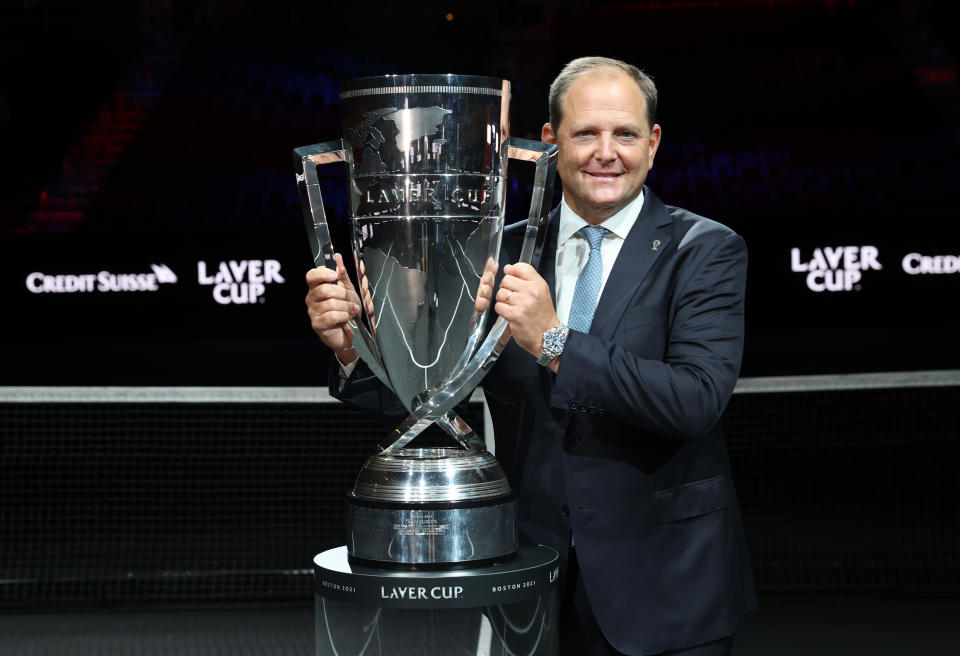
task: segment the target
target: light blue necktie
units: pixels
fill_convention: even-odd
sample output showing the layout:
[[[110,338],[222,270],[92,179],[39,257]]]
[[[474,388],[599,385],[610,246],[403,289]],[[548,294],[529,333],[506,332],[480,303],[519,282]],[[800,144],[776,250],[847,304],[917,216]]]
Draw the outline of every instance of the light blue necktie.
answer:
[[[590,249],[588,261],[580,273],[575,288],[568,319],[568,328],[584,333],[589,333],[596,308],[602,281],[603,269],[601,250],[601,243],[604,237],[609,231],[605,228],[594,226],[587,226],[578,231],[589,241]]]

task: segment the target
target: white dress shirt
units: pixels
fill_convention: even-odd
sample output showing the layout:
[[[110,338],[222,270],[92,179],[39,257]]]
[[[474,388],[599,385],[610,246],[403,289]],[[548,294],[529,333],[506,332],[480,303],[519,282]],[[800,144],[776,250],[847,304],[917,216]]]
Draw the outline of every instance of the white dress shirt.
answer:
[[[576,233],[582,228],[591,224],[578,215],[569,207],[564,199],[561,204],[559,229],[557,246],[555,275],[556,311],[561,322],[567,325],[575,288],[580,273],[589,259],[590,246],[585,236]],[[601,253],[603,268],[600,293],[603,289],[626,237],[636,221],[644,201],[644,194],[642,190],[640,194],[624,208],[604,221],[599,225],[609,231],[604,237],[601,244]]]

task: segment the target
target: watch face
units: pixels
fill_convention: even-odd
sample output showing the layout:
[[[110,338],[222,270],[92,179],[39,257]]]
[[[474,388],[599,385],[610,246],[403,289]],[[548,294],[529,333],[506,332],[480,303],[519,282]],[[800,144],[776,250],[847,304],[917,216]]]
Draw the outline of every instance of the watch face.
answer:
[[[544,342],[541,354],[538,359],[538,363],[544,366],[548,365],[552,360],[561,354],[565,343],[566,333],[562,325],[544,332]]]

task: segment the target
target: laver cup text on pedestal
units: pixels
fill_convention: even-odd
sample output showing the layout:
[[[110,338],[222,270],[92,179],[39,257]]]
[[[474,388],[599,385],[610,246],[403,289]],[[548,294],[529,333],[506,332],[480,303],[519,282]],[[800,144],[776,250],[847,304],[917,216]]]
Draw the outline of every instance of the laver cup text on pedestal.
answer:
[[[390,438],[391,445],[365,463],[349,496],[348,550],[352,558],[384,565],[419,567],[470,564],[510,557],[517,549],[516,504],[500,465],[453,409],[475,388],[500,352],[499,340],[507,324],[493,313],[491,294],[504,222],[508,158],[527,160],[537,165],[522,261],[537,265],[556,172],[556,146],[509,137],[509,82],[485,77],[449,75],[394,75],[346,81],[342,86],[343,139],[294,149],[297,180],[316,266],[336,267],[319,188],[317,165],[338,162],[347,164],[354,262],[359,281],[339,281],[356,292],[364,316],[351,324],[354,345],[363,361],[411,413]],[[406,448],[411,439],[435,422],[451,437],[450,446],[428,449]]]

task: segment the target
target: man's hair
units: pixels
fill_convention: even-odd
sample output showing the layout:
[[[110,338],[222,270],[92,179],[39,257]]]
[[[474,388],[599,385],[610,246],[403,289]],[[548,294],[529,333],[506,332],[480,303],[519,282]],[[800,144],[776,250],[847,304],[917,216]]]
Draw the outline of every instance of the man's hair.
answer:
[[[603,57],[583,57],[569,61],[551,84],[549,95],[549,119],[555,133],[562,119],[562,104],[570,87],[575,80],[582,75],[595,72],[619,72],[625,74],[637,83],[645,100],[647,114],[648,128],[652,128],[655,122],[657,102],[657,90],[652,78],[637,67],[615,59]]]

